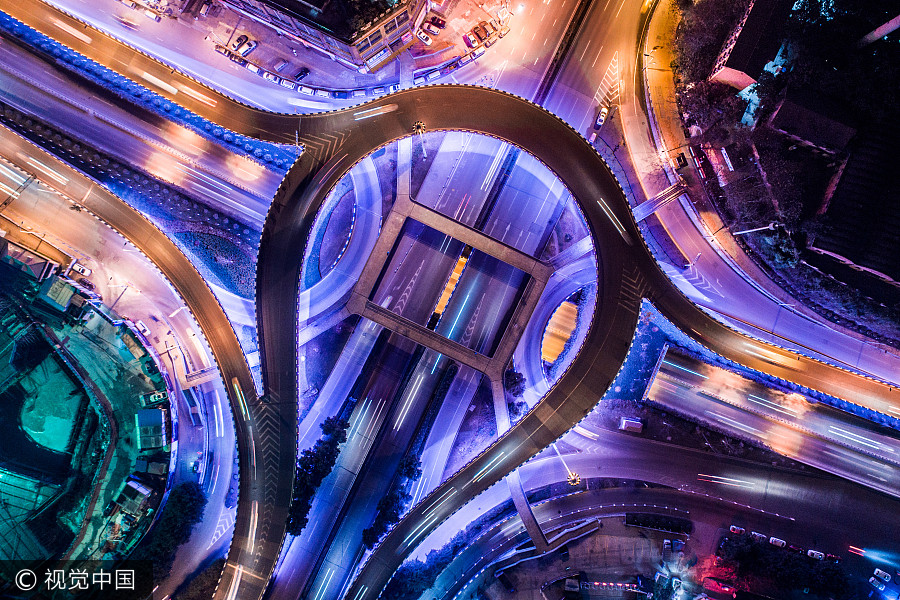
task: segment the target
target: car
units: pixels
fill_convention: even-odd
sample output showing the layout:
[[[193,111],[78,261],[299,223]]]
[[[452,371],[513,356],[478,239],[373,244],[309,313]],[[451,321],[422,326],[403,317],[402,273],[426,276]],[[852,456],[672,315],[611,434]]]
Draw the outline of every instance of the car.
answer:
[[[347,99],[350,97],[350,93],[348,91],[340,90],[336,90],[332,92],[332,94],[333,98],[338,99]]]
[[[472,33],[478,38],[479,42],[484,42],[489,36],[488,31],[479,24],[472,29]]]
[[[366,90],[362,89],[357,89],[359,90],[353,90],[351,94],[353,98],[365,97],[366,95]]]
[[[203,17],[207,16],[208,13],[211,6],[211,0],[206,0],[202,5],[198,13],[198,16],[203,16]]]
[[[442,29],[446,27],[446,20],[443,19],[435,15],[430,18],[430,23],[436,27]]]
[[[783,539],[777,538],[773,536],[769,538],[769,543],[780,548],[785,548],[787,544]]]
[[[92,275],[92,270],[89,268],[76,262],[73,262],[70,269],[86,277]]]
[[[609,108],[604,106],[601,109],[595,121],[594,129],[599,129],[604,123],[607,117],[609,112]]]
[[[273,73],[266,71],[262,73],[263,78],[279,85],[282,79]]]
[[[144,12],[145,16],[156,22],[160,22],[161,21],[161,17],[159,14],[149,8],[144,10]]]
[[[841,558],[840,556],[834,554],[828,553],[825,557],[826,560],[833,563],[840,563],[842,559]]]
[[[201,461],[197,460],[192,463],[192,469],[193,473],[199,473],[200,471],[200,462]]]
[[[310,74],[310,70],[306,67],[302,67],[295,75],[295,79],[299,81],[303,79],[309,75]]]
[[[240,56],[239,55],[231,54],[230,59],[231,60],[241,66],[246,67],[248,63],[248,61]]]
[[[439,35],[440,31],[439,29],[429,22],[423,22],[421,29],[430,35],[435,36]]]
[[[470,48],[474,48],[478,47],[481,43],[471,32],[467,32],[469,33],[464,34],[463,38],[466,45]]]
[[[151,335],[149,328],[141,321],[139,320],[134,323],[136,328],[145,338],[149,338]]]
[[[285,59],[278,59],[273,66],[273,71],[277,73],[281,73],[288,63]]]
[[[479,25],[489,36],[498,31],[498,29],[491,23],[487,21],[480,21]]]
[[[258,42],[254,40],[250,40],[245,44],[243,48],[240,52],[241,56],[245,57],[251,53],[258,45]]]
[[[891,580],[891,575],[888,573],[878,568],[874,569],[874,575],[886,583],[889,583]]]
[[[255,64],[251,63],[245,61],[244,65],[247,70],[259,75],[261,75],[262,74],[262,70],[257,66]]]
[[[806,554],[810,557],[816,560],[824,560],[825,556],[825,554],[819,551],[818,551],[812,549],[808,550]]]
[[[486,47],[482,46],[473,50],[472,54],[473,58],[477,58],[481,56],[485,53],[485,48]]]
[[[280,85],[288,89],[292,90],[296,90],[298,84],[294,82],[287,79],[282,79],[280,83]]]
[[[236,51],[245,43],[249,40],[248,36],[242,34],[236,38],[232,45],[232,49]]]
[[[765,542],[768,538],[768,536],[764,534],[758,533],[760,532],[751,531],[750,536],[754,541],[759,542]]]
[[[741,535],[745,533],[745,529],[741,527],[735,525],[731,525],[729,529],[730,532],[739,535]]]
[[[883,582],[874,577],[870,577],[869,582],[871,585],[880,591],[884,591],[885,590],[885,586]]]
[[[93,291],[95,289],[95,285],[89,280],[83,277],[77,279],[77,282],[89,291]]]
[[[432,40],[427,33],[420,29],[415,32],[417,37],[417,38],[423,42],[426,46],[430,46],[432,44]]]
[[[134,30],[138,28],[138,24],[132,21],[128,18],[122,15],[117,14],[113,17],[124,27]]]

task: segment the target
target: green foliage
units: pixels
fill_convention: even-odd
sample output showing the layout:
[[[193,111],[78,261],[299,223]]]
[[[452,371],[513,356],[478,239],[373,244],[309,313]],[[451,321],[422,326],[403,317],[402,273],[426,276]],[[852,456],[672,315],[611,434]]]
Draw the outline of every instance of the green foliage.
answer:
[[[167,576],[171,569],[177,548],[189,539],[193,526],[202,519],[207,500],[198,482],[187,482],[178,485],[171,490],[161,515],[147,536],[132,555],[133,559],[153,561],[154,580],[159,580]]]
[[[720,124],[733,125],[739,121],[746,107],[746,102],[737,95],[732,87],[722,83],[703,80],[695,83],[687,84],[679,95],[679,100],[682,110],[688,114],[687,125],[697,125],[704,131]]]
[[[212,598],[220,578],[226,561],[223,557],[214,561],[201,571],[194,576],[187,584],[184,591],[176,594],[177,600],[208,600]]]
[[[408,490],[410,483],[417,480],[421,477],[421,463],[418,457],[411,454],[406,454],[399,463],[396,474],[388,492],[378,503],[378,510],[372,526],[363,530],[363,542],[370,550],[394,523],[399,521],[407,504],[412,497]]]
[[[724,541],[718,553],[722,558],[726,567],[733,569],[740,583],[747,589],[749,582],[755,582],[757,586],[761,584],[781,593],[807,588],[816,594],[840,600],[851,596],[850,580],[842,567],[835,563],[814,560],[804,555],[785,551],[765,542],[757,542],[748,536],[739,536]]]
[[[676,61],[681,79],[687,83],[703,81],[710,75],[716,59],[722,48],[725,41],[746,11],[749,0],[726,1],[718,0],[699,0],[683,12],[683,16],[676,33]]]
[[[293,493],[287,521],[287,533],[298,536],[308,522],[307,518],[315,492],[325,478],[332,470],[339,454],[339,445],[347,439],[346,431],[350,421],[336,417],[328,417],[320,426],[324,434],[311,449],[304,450],[298,460],[293,487]]]
[[[522,397],[525,389],[525,378],[523,374],[513,369],[507,369],[504,374],[504,378],[503,382],[505,391],[514,398]]]

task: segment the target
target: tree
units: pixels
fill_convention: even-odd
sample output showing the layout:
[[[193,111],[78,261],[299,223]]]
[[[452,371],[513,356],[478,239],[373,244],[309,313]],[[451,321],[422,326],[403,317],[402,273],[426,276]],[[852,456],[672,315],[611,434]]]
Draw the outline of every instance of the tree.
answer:
[[[524,394],[525,386],[525,378],[523,374],[512,369],[507,369],[504,374],[504,388],[507,393],[516,398],[520,397]]]
[[[158,580],[167,576],[171,568],[177,548],[188,540],[194,525],[201,520],[207,500],[202,490],[197,482],[187,482],[178,485],[171,490],[161,515],[151,530],[132,555],[133,559],[148,560],[153,563],[154,578]]]

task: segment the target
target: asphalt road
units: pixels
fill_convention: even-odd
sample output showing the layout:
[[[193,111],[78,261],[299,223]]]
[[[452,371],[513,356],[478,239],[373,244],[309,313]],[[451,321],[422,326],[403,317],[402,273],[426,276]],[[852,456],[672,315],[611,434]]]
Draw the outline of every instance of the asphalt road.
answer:
[[[303,118],[299,132],[307,150],[282,186],[264,233],[259,272],[261,338],[265,381],[272,405],[251,404],[253,411],[269,412],[263,406],[278,406],[283,418],[268,417],[267,429],[283,434],[265,448],[267,478],[263,486],[267,491],[261,505],[254,505],[244,479],[235,537],[219,590],[220,598],[243,586],[242,595],[261,594],[277,553],[293,457],[295,434],[290,413],[296,402],[295,347],[296,315],[287,319],[275,306],[295,306],[298,263],[286,250],[304,247],[310,222],[325,193],[342,173],[374,146],[409,133],[415,120],[422,120],[431,128],[454,128],[484,132],[524,146],[557,173],[580,202],[593,232],[601,266],[601,295],[587,342],[567,375],[528,417],[519,422],[491,449],[438,488],[401,522],[372,556],[349,591],[351,597],[373,597],[415,542],[465,501],[549,443],[581,418],[615,374],[630,342],[640,296],[647,295],[677,325],[720,354],[766,372],[882,410],[898,406],[896,390],[872,380],[753,341],[726,328],[698,310],[671,285],[644,248],[619,186],[596,154],[579,135],[550,114],[508,94],[481,89],[443,86],[401,92],[369,104],[364,110],[379,109],[362,115],[360,108]],[[176,98],[183,105],[241,133],[290,143],[296,130],[296,119],[251,110],[225,98],[141,55],[126,52],[114,42],[100,38],[88,43],[64,29],[53,30],[50,35],[132,76],[143,73],[163,75],[177,92],[160,91],[173,97],[186,87],[193,93]],[[41,28],[59,18],[28,2],[11,11]],[[255,457],[245,444],[251,433],[239,428],[243,472],[256,474]],[[236,413],[242,410],[238,393],[231,396]]]

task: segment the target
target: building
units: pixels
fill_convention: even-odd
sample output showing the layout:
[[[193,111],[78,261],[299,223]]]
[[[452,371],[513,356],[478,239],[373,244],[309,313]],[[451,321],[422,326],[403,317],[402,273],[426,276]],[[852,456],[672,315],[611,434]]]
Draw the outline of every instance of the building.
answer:
[[[840,264],[834,265],[819,261],[817,267],[834,275],[839,280],[846,281],[851,273],[843,274],[840,265],[848,266],[857,273],[865,273],[888,285],[888,292],[896,292],[900,285],[900,261],[896,260],[900,252],[900,184],[892,172],[884,166],[892,164],[896,153],[896,136],[899,132],[897,127],[883,126],[877,130],[864,132],[851,145],[848,159],[831,194],[822,210],[826,227],[812,239],[809,249]],[[881,296],[883,302],[896,302],[896,296],[866,289],[871,298]],[[862,281],[853,281],[856,289],[873,287]]]
[[[373,72],[388,64],[401,52],[410,46],[415,40],[414,32],[423,19],[430,6],[429,0],[403,0],[391,6],[390,0],[385,3],[386,11],[355,29],[350,0],[222,0],[225,5],[255,21],[267,25],[280,34],[284,35],[345,65],[363,72]]]
[[[811,148],[823,154],[832,155],[842,153],[856,133],[854,128],[846,124],[842,118],[842,111],[820,96],[810,97],[803,93],[790,89],[783,100],[777,105],[770,122],[771,127],[800,144]]]
[[[141,515],[152,492],[151,489],[134,479],[130,477],[125,484],[116,501],[122,511],[132,516],[137,517]]]
[[[139,451],[160,448],[167,444],[167,440],[165,418],[165,411],[161,409],[151,409],[139,409],[135,416],[136,426],[138,437],[138,447]]]
[[[737,89],[742,90],[755,83],[767,64],[776,58],[782,45],[782,33],[795,0],[751,0],[748,10],[724,44],[718,56],[709,79],[715,81],[727,84]]]

